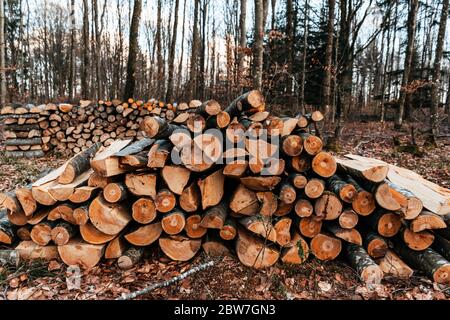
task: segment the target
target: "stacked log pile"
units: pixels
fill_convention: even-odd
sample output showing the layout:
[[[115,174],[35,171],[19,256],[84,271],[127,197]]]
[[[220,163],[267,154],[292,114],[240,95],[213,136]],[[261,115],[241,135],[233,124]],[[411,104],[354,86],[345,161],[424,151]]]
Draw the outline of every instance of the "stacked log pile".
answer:
[[[166,256],[177,261],[188,261],[203,249],[209,255],[224,255],[234,251],[241,262],[248,267],[263,268],[278,263],[301,264],[311,256],[321,260],[334,260],[340,255],[350,263],[364,282],[379,283],[385,273],[407,278],[412,275],[412,268],[422,270],[438,283],[450,283],[450,232],[448,215],[450,211],[450,191],[439,187],[408,170],[389,165],[381,161],[350,155],[338,159],[325,152],[315,124],[324,118],[319,112],[305,115],[275,117],[265,110],[265,101],[260,91],[250,91],[224,109],[214,99],[179,112],[172,121],[156,115],[143,117],[139,125],[144,137],[141,141],[117,140],[105,148],[98,142],[71,158],[66,164],[27,187],[0,195],[0,205],[7,209],[0,223],[0,241],[10,243],[21,242],[15,247],[22,257],[54,259],[59,256],[66,264],[92,268],[102,259],[116,259],[120,268],[129,269],[142,258],[146,247],[159,246]],[[174,120],[183,114],[184,119]]]
[[[127,139],[135,139],[139,140],[143,138],[142,134],[138,128],[145,116],[154,115],[178,124],[185,124],[190,115],[203,103],[195,99],[189,103],[167,104],[152,99],[147,101],[129,99],[126,103],[118,100],[108,101],[99,101],[95,104],[87,100],[81,100],[77,105],[67,104],[47,104],[38,106],[30,105],[13,105],[2,108],[0,117],[6,126],[4,132],[7,155],[21,157],[41,157],[46,152],[53,149],[68,156],[78,153],[99,142],[104,146],[109,146],[114,140]]]
[[[31,158],[44,156],[42,130],[42,126],[46,120],[45,110],[41,107],[36,107],[32,105],[10,105],[2,108],[0,112],[0,119],[3,123],[3,134],[5,149],[5,155],[9,157],[24,157]]]

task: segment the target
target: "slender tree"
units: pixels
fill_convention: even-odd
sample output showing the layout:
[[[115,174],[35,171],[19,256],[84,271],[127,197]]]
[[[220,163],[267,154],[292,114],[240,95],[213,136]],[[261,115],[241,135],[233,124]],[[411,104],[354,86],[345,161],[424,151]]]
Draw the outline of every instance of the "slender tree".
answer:
[[[176,0],[175,4],[174,21],[171,43],[169,54],[168,85],[166,97],[166,102],[171,102],[173,98],[174,84],[174,64],[176,45],[177,40],[178,24],[178,16],[179,4],[179,0]]]
[[[199,41],[199,14],[200,0],[195,0],[194,16],[193,27],[192,48],[191,53],[191,60],[190,67],[189,84],[188,96],[189,100],[192,100],[196,94],[197,83],[198,69],[198,63]]]
[[[125,87],[124,99],[132,98],[134,95],[136,81],[136,77],[137,59],[139,48],[138,41],[139,31],[139,27],[141,12],[142,5],[141,0],[134,0],[134,7],[130,30],[129,43],[129,53],[127,67],[127,79]]]
[[[324,71],[323,85],[322,98],[322,111],[328,118],[331,108],[332,101],[331,92],[331,80],[333,73],[334,69],[333,64],[333,56],[334,34],[335,6],[335,0],[328,0],[328,9],[327,32],[327,37],[325,58]]]
[[[410,0],[409,5],[410,6],[409,10],[407,26],[408,41],[407,42],[405,61],[404,66],[403,77],[401,87],[399,106],[399,109],[395,123],[395,129],[401,129],[403,123],[403,119],[405,110],[405,105],[407,94],[407,86],[409,81],[413,58],[415,39],[418,8],[419,4],[418,0]]]
[[[69,98],[73,100],[76,93],[76,53],[75,49],[76,45],[76,31],[75,8],[75,0],[71,0],[70,13],[71,28],[70,59],[70,64],[69,87]]]
[[[253,76],[254,88],[258,90],[262,90],[263,72],[263,58],[264,50],[263,46],[264,30],[264,12],[263,1],[269,1],[267,0],[255,0],[255,22],[254,35],[255,41],[253,50],[254,52],[254,72]]]
[[[430,119],[431,130],[430,141],[432,145],[437,146],[437,138],[439,131],[439,108],[440,98],[439,91],[441,76],[441,64],[443,53],[444,41],[446,33],[446,29],[448,16],[449,6],[449,0],[443,0],[439,28],[438,36],[436,45],[435,56],[432,80]]]
[[[309,1],[305,0],[304,6],[304,10],[303,39],[303,48],[301,68],[300,78],[299,99],[299,104],[302,111],[306,114],[305,100],[305,96],[306,66],[308,47],[309,20]],[[293,59],[292,64],[293,66]]]
[[[4,4],[4,0],[0,0],[0,103],[3,107],[6,101],[6,67],[5,52],[6,48],[5,43],[5,32],[4,34],[5,26],[5,17]]]

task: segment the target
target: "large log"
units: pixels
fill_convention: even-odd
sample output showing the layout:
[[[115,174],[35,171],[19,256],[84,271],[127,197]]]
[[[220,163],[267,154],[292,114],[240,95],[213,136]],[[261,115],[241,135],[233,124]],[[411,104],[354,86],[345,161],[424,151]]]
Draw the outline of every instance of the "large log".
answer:
[[[175,131],[181,127],[175,126],[177,125],[170,124],[164,119],[157,116],[151,117],[145,117],[140,124],[140,128],[148,137],[156,140],[165,139],[169,138],[171,134]]]
[[[289,244],[282,250],[281,257],[281,262],[289,264],[301,264],[307,260],[309,256],[309,247],[306,241],[296,232],[292,238]]]
[[[182,209],[187,212],[196,212],[200,205],[201,201],[200,189],[199,188],[196,182],[192,182],[191,185],[185,188],[179,198],[179,204]]]
[[[165,166],[161,171],[161,175],[167,185],[171,191],[178,195],[181,195],[185,187],[189,181],[190,176],[191,172],[187,169],[183,167],[175,166]]]
[[[278,204],[278,200],[274,193],[270,192],[259,192],[257,193],[256,194],[258,199],[261,204],[260,211],[259,213],[263,216],[270,217],[277,211]]]
[[[320,219],[316,216],[312,216],[310,217],[301,218],[298,224],[300,233],[304,236],[309,238],[313,238],[319,234],[322,228],[322,220]]]
[[[51,231],[51,238],[54,243],[59,246],[67,244],[72,237],[76,234],[76,230],[74,226],[73,225],[66,222],[59,222]]]
[[[159,245],[164,253],[171,259],[177,261],[188,261],[194,257],[201,247],[202,239],[191,239],[186,237],[180,236],[173,236],[171,237],[161,237],[159,240]]]
[[[361,280],[367,284],[380,284],[383,277],[383,272],[379,266],[375,263],[363,248],[359,245],[351,244],[345,245],[345,252],[348,260],[351,266],[355,269]]]
[[[277,185],[281,182],[281,177],[273,176],[275,177],[269,177],[265,176],[267,177],[244,177],[240,179],[241,183],[246,187],[254,191],[271,191],[275,189]]]
[[[371,226],[373,230],[378,232],[381,236],[390,238],[396,235],[400,230],[402,225],[401,218],[397,213],[387,212],[379,208],[374,214],[370,215],[366,221]]]
[[[435,238],[432,246],[434,250],[440,254],[446,259],[449,261],[450,261],[450,240],[444,238],[439,235],[435,235]]]
[[[362,160],[350,159],[348,154],[345,158],[336,158],[336,162],[337,162],[339,166],[339,170],[355,177],[376,183],[380,183],[386,179],[389,169],[388,165],[384,163],[367,158],[363,162]]]
[[[105,244],[112,240],[117,236],[115,235],[109,235],[102,232],[95,227],[92,223],[88,222],[87,223],[80,225],[80,233],[84,241],[91,244]]]
[[[328,178],[332,176],[336,173],[337,167],[336,162],[333,156],[330,154],[326,152],[319,152],[313,159],[311,165],[314,172],[320,176],[326,178]]]
[[[130,247],[129,249],[125,251],[123,255],[117,260],[118,266],[120,269],[125,270],[131,269],[134,266],[142,259],[144,253],[144,249],[140,248]]]
[[[164,167],[172,149],[172,144],[170,141],[166,140],[157,140],[150,149],[149,153],[148,154],[148,161],[147,166],[151,168],[162,168]]]
[[[48,221],[55,221],[59,219],[62,219],[70,223],[75,224],[76,224],[76,222],[73,216],[73,213],[76,208],[76,206],[70,203],[62,203],[52,208],[47,217]]]
[[[203,228],[214,229],[222,229],[226,220],[228,213],[228,203],[224,201],[221,202],[221,203],[208,209],[203,216],[200,224]]]
[[[73,203],[80,204],[84,203],[96,196],[99,191],[99,188],[95,187],[83,186],[81,187],[75,188],[75,190],[72,194],[71,196],[67,199]]]
[[[295,212],[300,218],[304,218],[309,217],[314,213],[314,208],[310,201],[305,199],[299,199],[295,204]]]
[[[284,136],[281,143],[282,143],[281,147],[283,151],[287,156],[291,156],[291,157],[300,155],[303,149],[303,141],[301,137],[297,135],[287,135],[289,136]]]
[[[264,97],[261,92],[257,91],[258,90],[254,90],[248,92],[241,96],[235,99],[224,111],[228,113],[232,118],[239,115],[242,111],[260,112],[264,111],[265,107],[265,101]]]
[[[357,192],[356,196],[352,203],[352,207],[355,212],[362,216],[367,216],[373,213],[376,208],[376,202],[374,196],[369,192],[363,189],[354,179],[349,176],[346,177],[347,182],[348,182],[354,186]]]
[[[125,169],[120,166],[120,158],[114,155],[119,152],[130,144],[132,140],[117,140],[104,150],[97,153],[93,159],[90,162],[91,167],[99,174],[104,177],[110,177],[118,175],[124,173]]]
[[[375,259],[384,257],[389,248],[386,240],[375,232],[365,230],[363,234],[363,243],[364,247],[369,255],[373,258],[375,258]]]
[[[347,229],[351,229],[355,228],[358,223],[359,219],[359,218],[358,214],[354,211],[350,209],[347,209],[342,212],[338,219],[339,224],[342,228]]]
[[[58,180],[58,183],[54,182],[50,187],[49,185],[48,191],[52,198],[58,201],[65,201],[69,200],[71,196],[73,196],[77,187],[82,186],[87,183],[89,178],[93,173],[93,169],[88,169],[81,174],[76,176],[72,182],[64,184],[61,184]]]
[[[31,231],[31,237],[32,241],[41,246],[45,246],[50,243],[51,239],[52,241],[51,232],[52,230],[55,225],[56,224],[49,221],[44,221],[34,226]]]
[[[322,151],[323,147],[323,143],[321,139],[318,137],[306,132],[300,132],[299,135],[302,139],[304,147],[304,149],[309,155],[314,156],[318,154]]]
[[[411,221],[409,226],[412,232],[418,232],[426,230],[445,229],[447,226],[444,219],[440,216],[428,211],[422,211],[422,213],[417,217],[413,220]]]
[[[280,218],[275,220],[273,226],[277,236],[276,240],[279,245],[283,247],[288,245],[291,241],[291,233],[290,231],[292,223],[292,219],[288,217],[282,217]]]
[[[239,220],[240,224],[244,226],[248,230],[255,234],[259,235],[268,240],[273,242],[277,242],[277,233],[270,220],[263,217],[255,215],[256,216],[246,217]]]
[[[387,250],[386,253],[378,263],[383,273],[392,275],[398,278],[408,279],[412,276],[414,271],[405,263],[391,250]]]
[[[24,214],[28,217],[32,215],[36,211],[38,207],[38,203],[36,201],[33,197],[31,188],[29,187],[24,187],[15,190],[15,194],[24,212]]]
[[[238,234],[236,244],[236,252],[239,259],[241,263],[248,267],[259,269],[269,267],[274,265],[278,261],[279,257],[279,251],[274,248],[274,247],[267,244],[262,240],[259,239],[255,236],[253,236],[242,228],[238,228]]]
[[[225,178],[222,168],[207,177],[198,181],[199,188],[201,193],[202,205],[203,210],[219,204],[223,197],[224,193],[224,186]]]
[[[221,238],[228,241],[231,240],[235,239],[235,238],[237,235],[237,225],[234,219],[230,217],[226,220],[224,225],[220,231],[219,234]]]
[[[86,243],[79,239],[72,239],[65,245],[57,247],[59,255],[65,264],[69,266],[79,265],[81,267],[85,269],[91,269],[98,264],[102,257],[105,249],[105,245],[98,245],[90,244]]]
[[[124,236],[127,241],[133,245],[138,246],[148,246],[158,240],[161,235],[163,230],[160,222],[156,222],[148,225],[141,226],[129,233]]]
[[[155,174],[141,173],[128,173],[125,177],[125,183],[127,188],[133,195],[138,196],[146,196],[150,197],[155,200],[156,196],[156,189],[157,177]]]
[[[330,232],[336,237],[349,243],[355,244],[361,246],[362,244],[362,238],[360,233],[355,229],[346,229],[342,228],[336,223],[327,223],[326,226],[327,230]]]
[[[286,180],[281,182],[280,186],[279,197],[280,201],[284,202],[285,203],[290,204],[294,203],[297,197],[296,189],[289,183],[290,182]]]
[[[332,191],[337,195],[339,196],[341,200],[347,203],[352,203],[354,199],[355,199],[357,195],[357,191],[355,187],[351,184],[347,182],[337,175],[335,175],[327,179],[327,188]]]
[[[342,244],[341,240],[331,236],[324,234],[318,234],[311,240],[310,247],[312,253],[317,259],[325,261],[330,260],[334,260],[340,253],[342,249]]]
[[[395,246],[395,250],[404,261],[410,266],[415,269],[420,270],[424,272],[437,283],[448,284],[450,283],[450,263],[444,258],[439,254],[434,251],[430,248],[423,251],[416,251],[412,250],[400,241],[398,241]]]
[[[176,235],[182,232],[185,227],[186,223],[186,218],[185,214],[181,210],[175,209],[174,210],[168,213],[167,213],[162,217],[161,222],[162,228],[166,234],[171,235]]]
[[[322,196],[322,195],[325,190],[325,182],[321,179],[313,178],[308,181],[305,187],[304,191],[306,196],[311,199],[317,199]]]
[[[62,184],[69,184],[75,181],[76,178],[86,171],[90,169],[90,162],[94,157],[98,150],[100,149],[101,145],[100,143],[97,143],[76,155],[67,162],[64,170],[58,178],[58,182]]]
[[[163,213],[167,213],[173,210],[177,204],[177,200],[175,196],[170,190],[166,189],[162,189],[157,193],[155,201],[156,209],[157,211]]]
[[[412,231],[408,228],[404,228],[402,231],[402,238],[405,244],[411,249],[417,251],[422,251],[430,247],[434,241],[435,237],[434,234],[428,231],[414,232]]]
[[[104,255],[105,259],[117,259],[121,257],[125,251],[126,251],[127,247],[126,243],[120,235],[113,240],[109,242],[105,250],[105,254]]]
[[[316,200],[315,205],[315,214],[320,218],[327,220],[334,220],[338,218],[342,212],[343,207],[341,202],[338,197],[334,194],[329,192],[325,192],[320,198]]]
[[[13,243],[15,236],[15,228],[13,224],[9,221],[7,214],[7,209],[4,209],[0,211],[0,243],[8,244],[9,245]]]
[[[38,245],[32,241],[22,241],[14,250],[18,251],[21,259],[29,261],[40,260],[44,260],[48,261],[57,259],[59,258],[59,254],[56,246],[53,245],[43,246]]]
[[[146,224],[150,223],[156,219],[157,214],[156,210],[156,206],[153,200],[149,198],[141,198],[139,199],[133,203],[132,208],[132,216],[135,221],[142,224]]]
[[[107,202],[102,196],[98,196],[98,197],[94,199],[90,205],[89,210],[89,216],[90,220],[95,227],[102,232],[109,235],[116,235],[123,230],[126,226],[131,220],[131,217],[126,208],[119,204],[112,204]]]
[[[118,182],[114,182],[116,183],[110,183],[106,185],[103,191],[103,198],[110,203],[117,203],[125,200],[128,196],[128,192],[126,187],[124,183]]]
[[[248,189],[242,184],[235,189],[233,194],[229,205],[230,209],[236,213],[247,215],[253,215],[257,213],[259,209],[259,202],[256,193]]]
[[[207,232],[207,228],[203,227],[201,223],[202,221],[202,216],[199,214],[191,214],[186,220],[186,222],[184,230],[189,238],[196,239],[202,238]]]

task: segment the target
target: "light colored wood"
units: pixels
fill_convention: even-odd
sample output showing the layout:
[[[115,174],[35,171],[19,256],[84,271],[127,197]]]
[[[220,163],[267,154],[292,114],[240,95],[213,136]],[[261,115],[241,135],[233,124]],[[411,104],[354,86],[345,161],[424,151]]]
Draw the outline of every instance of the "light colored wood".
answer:
[[[236,244],[236,252],[238,257],[242,264],[248,267],[259,269],[266,268],[274,265],[278,261],[280,254],[278,250],[271,246],[268,246],[264,241],[259,239],[243,229],[239,227],[238,234]]]
[[[407,264],[401,260],[399,256],[395,254],[392,250],[388,250],[385,255],[378,263],[381,269],[385,274],[389,274],[396,277],[401,278],[408,279],[412,276],[414,271]]]
[[[42,259],[48,261],[58,259],[59,257],[57,246],[53,245],[41,246],[38,245],[32,241],[21,241],[15,249],[19,254],[21,259],[31,261]]]
[[[154,174],[143,173],[141,174],[130,173],[125,176],[125,183],[129,191],[133,194],[137,196],[147,196],[153,199],[157,198],[156,197],[156,190],[157,176]]]
[[[101,195],[93,200],[89,208],[89,216],[90,220],[95,227],[102,232],[109,235],[116,235],[122,231],[128,224],[132,218],[127,209],[122,206],[118,204],[114,204],[108,203]]]
[[[158,240],[162,233],[162,227],[160,222],[156,222],[148,225],[141,226],[133,231],[125,235],[126,240],[133,245],[138,246],[148,246]]]
[[[105,249],[105,245],[98,245],[90,244],[86,243],[79,239],[72,239],[69,243],[63,246],[58,246],[57,248],[59,255],[63,261],[66,265],[71,266],[77,265],[85,269],[91,269],[99,263],[103,255]]]
[[[341,240],[331,236],[324,234],[318,234],[311,240],[310,247],[312,254],[317,258],[324,261],[333,260],[339,255],[342,249],[342,244]]]
[[[105,244],[112,240],[117,236],[115,235],[108,235],[102,232],[96,228],[95,227],[92,223],[88,222],[87,223],[80,225],[80,233],[84,241],[88,243],[95,244]]]
[[[177,166],[165,166],[161,171],[161,175],[164,180],[171,191],[178,195],[181,195],[185,187],[189,181],[190,176],[191,172],[187,169],[183,167]]]
[[[288,264],[301,264],[305,262],[309,256],[309,247],[306,241],[296,232],[295,233],[290,242],[282,251],[281,256],[281,262]]]
[[[117,259],[121,257],[126,250],[127,248],[126,242],[125,242],[120,235],[113,240],[109,242],[105,250],[105,254],[104,255],[105,259]]]
[[[178,236],[171,237],[161,237],[159,240],[159,245],[164,253],[173,260],[178,261],[188,261],[192,259],[196,254],[200,250],[202,241],[201,239],[190,239],[186,237]]]
[[[251,191],[241,184],[237,187],[232,196],[229,206],[231,210],[237,213],[245,215],[252,215],[256,214],[259,210],[259,204],[258,199],[255,192]]]
[[[358,176],[372,182],[378,183],[384,181],[386,178],[389,170],[389,166],[384,162],[369,158],[364,158],[364,159],[356,157],[353,155],[346,155],[345,158],[336,158],[336,161],[340,167],[341,167],[350,174]]]
[[[223,174],[223,169],[220,169],[207,177],[198,181],[199,188],[201,193],[202,205],[203,210],[219,204],[223,197],[224,193],[224,187],[225,177]]]

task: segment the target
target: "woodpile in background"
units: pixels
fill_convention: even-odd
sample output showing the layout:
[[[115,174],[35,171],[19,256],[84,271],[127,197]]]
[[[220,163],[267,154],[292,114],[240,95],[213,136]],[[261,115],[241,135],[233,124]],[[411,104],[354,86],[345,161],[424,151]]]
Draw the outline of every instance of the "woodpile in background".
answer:
[[[275,117],[265,110],[264,98],[259,91],[250,91],[224,109],[215,100],[179,107],[171,122],[173,109],[157,107],[159,115],[143,116],[139,123],[143,138],[139,141],[125,140],[113,141],[106,147],[90,139],[90,146],[77,154],[61,167],[26,187],[0,195],[0,204],[5,210],[0,221],[0,241],[12,245],[22,258],[61,258],[66,264],[92,268],[102,259],[116,259],[120,268],[130,268],[142,259],[146,247],[159,246],[166,256],[177,261],[189,261],[202,250],[213,256],[235,253],[240,261],[248,267],[263,268],[278,263],[301,264],[313,255],[321,261],[344,257],[366,283],[379,283],[386,273],[401,277],[411,277],[414,268],[423,271],[438,283],[450,283],[450,232],[448,215],[450,211],[450,191],[439,187],[411,171],[376,160],[353,155],[338,159],[324,151],[316,124],[324,119],[320,112],[292,117]],[[146,110],[151,114],[154,106],[148,105]]]
[[[109,101],[100,101],[95,104],[90,101],[80,101],[77,105],[67,104],[48,104],[36,106],[30,104],[26,105],[9,105],[2,108],[0,118],[4,125],[3,135],[5,139],[6,155],[13,157],[42,157],[45,153],[53,149],[67,156],[75,154],[86,149],[99,142],[104,146],[109,146],[114,140],[125,139],[142,139],[142,135],[139,130],[139,125],[145,116],[152,115],[157,115],[164,119],[173,120],[177,114],[177,106],[151,100],[147,102],[130,100],[126,102],[117,100]],[[177,121],[184,117],[186,110],[190,111],[202,104],[195,100],[189,104],[181,103],[179,106],[181,117],[178,117]]]
[[[31,158],[44,156],[43,144],[42,127],[46,121],[45,110],[41,107],[36,107],[32,105],[12,105],[1,108],[0,119],[3,123],[3,134],[5,149],[5,155],[9,157],[24,157]]]

